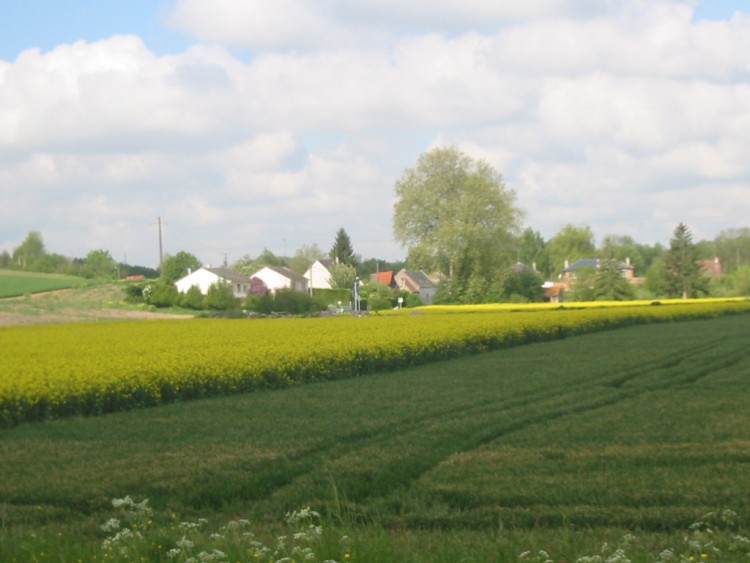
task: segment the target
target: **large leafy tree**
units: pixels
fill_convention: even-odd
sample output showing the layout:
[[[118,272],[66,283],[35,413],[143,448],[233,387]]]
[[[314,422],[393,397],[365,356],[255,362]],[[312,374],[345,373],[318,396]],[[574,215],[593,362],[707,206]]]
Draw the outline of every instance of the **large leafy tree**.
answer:
[[[395,186],[397,199],[394,208],[394,236],[409,252],[409,262],[413,267],[443,274],[450,278],[451,293],[461,300],[461,296],[476,295],[479,289],[488,287],[497,276],[503,266],[513,259],[514,242],[513,238],[518,232],[522,211],[515,206],[515,193],[504,185],[501,175],[485,161],[473,159],[454,147],[435,149],[421,155],[415,167],[406,170]]]
[[[579,226],[567,224],[549,240],[547,247],[547,252],[549,257],[552,273],[559,273],[564,269],[566,260],[571,263],[579,259],[594,258],[596,254],[593,232],[589,226]]]
[[[32,230],[27,236],[23,243],[14,249],[12,260],[14,266],[22,270],[31,270],[35,269],[35,264],[45,256],[45,248],[41,233]]]
[[[694,297],[702,293],[706,293],[708,284],[698,261],[698,253],[695,245],[692,241],[692,232],[681,222],[675,229],[673,237],[670,241],[670,247],[665,256],[665,290],[668,296],[685,298]]]
[[[746,265],[750,264],[750,228],[732,228],[721,231],[715,240],[715,247],[716,255],[719,259],[726,273],[730,273]]]
[[[346,264],[353,265],[355,256],[352,244],[349,236],[343,227],[337,231],[334,242],[329,254],[331,258],[338,264]]]
[[[103,249],[97,249],[89,252],[86,256],[83,263],[83,272],[86,278],[111,279],[117,276],[117,264],[108,251]]]

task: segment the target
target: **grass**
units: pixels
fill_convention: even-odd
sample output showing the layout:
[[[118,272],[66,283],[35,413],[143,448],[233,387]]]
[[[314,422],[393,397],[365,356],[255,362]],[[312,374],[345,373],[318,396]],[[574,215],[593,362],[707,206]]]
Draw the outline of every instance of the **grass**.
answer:
[[[721,546],[726,561],[730,549],[741,549],[750,517],[750,439],[748,315],[734,315],[710,320],[639,326],[494,352],[393,373],[107,415],[22,425],[0,433],[0,561],[50,560],[39,553],[65,554],[64,560],[103,560],[101,526],[113,513],[111,498],[149,498],[155,524],[141,557],[157,561],[181,535],[169,522],[207,518],[214,532],[229,522],[246,517],[266,546],[288,532],[282,514],[308,506],[319,512],[326,531],[316,544],[320,558],[345,559],[339,536],[349,535],[352,561],[403,561],[512,560],[528,549],[527,560],[542,560],[541,549],[557,562],[600,553],[605,540],[611,553],[623,541],[634,561],[653,561],[665,549],[715,556],[709,545]],[[736,510],[736,520],[710,538],[703,528],[689,528],[706,513]],[[193,539],[210,545],[209,530]],[[699,549],[684,542],[688,536],[700,544]],[[631,531],[639,541],[622,540]]]
[[[19,296],[84,286],[91,285],[92,281],[80,277],[57,274],[49,274],[9,270],[0,270],[0,298]]]

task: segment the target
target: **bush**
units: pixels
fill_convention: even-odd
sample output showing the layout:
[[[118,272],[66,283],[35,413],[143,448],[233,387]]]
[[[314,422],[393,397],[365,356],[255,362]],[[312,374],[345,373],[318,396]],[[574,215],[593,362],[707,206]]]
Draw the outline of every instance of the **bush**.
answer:
[[[224,283],[215,283],[210,286],[205,297],[205,306],[210,309],[217,310],[231,310],[239,308],[239,300],[234,296],[231,285]]]
[[[315,311],[319,311],[323,309],[310,295],[286,288],[276,290],[273,300],[274,311],[281,312],[285,312],[293,314],[303,314]]]
[[[132,283],[125,286],[124,290],[125,294],[125,301],[131,303],[141,303],[145,301],[144,294],[144,290],[145,286],[141,284],[132,284]]]
[[[143,293],[148,303],[158,307],[170,307],[176,305],[179,301],[180,297],[176,288],[173,285],[160,282],[145,287]]]
[[[244,303],[244,308],[250,311],[261,314],[270,314],[273,310],[274,300],[272,294],[268,293],[262,294],[249,294]]]
[[[181,305],[186,308],[197,310],[203,309],[204,305],[204,297],[198,286],[191,286],[186,293],[181,296]]]

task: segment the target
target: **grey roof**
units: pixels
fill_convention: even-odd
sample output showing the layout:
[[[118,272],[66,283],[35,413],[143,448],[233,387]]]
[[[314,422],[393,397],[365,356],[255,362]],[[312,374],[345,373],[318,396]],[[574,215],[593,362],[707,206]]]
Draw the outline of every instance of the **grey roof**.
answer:
[[[294,271],[289,268],[282,266],[265,266],[268,268],[298,283],[307,283],[309,280],[302,275]]]
[[[223,279],[236,283],[245,283],[249,282],[249,277],[234,271],[229,268],[225,267],[206,267],[205,269],[210,272],[218,276]]]
[[[404,270],[402,271],[415,283],[421,288],[427,288],[436,287],[435,283],[422,271]]]
[[[600,267],[602,260],[597,258],[595,259],[580,259],[571,264],[562,271],[565,272],[570,272],[586,268],[598,269]],[[619,270],[633,269],[632,266],[624,262],[618,261],[614,261],[616,264]]]

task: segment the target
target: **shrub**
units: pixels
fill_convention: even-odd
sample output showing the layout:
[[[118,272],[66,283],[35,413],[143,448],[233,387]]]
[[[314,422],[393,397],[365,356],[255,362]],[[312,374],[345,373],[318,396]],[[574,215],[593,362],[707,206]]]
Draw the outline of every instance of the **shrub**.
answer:
[[[231,286],[225,283],[215,283],[210,286],[205,297],[205,306],[210,309],[217,310],[228,310],[237,309],[239,306],[239,301],[234,295]]]
[[[283,288],[276,291],[273,300],[274,311],[281,312],[285,312],[293,314],[303,314],[315,311],[323,310],[310,295],[287,288]]]
[[[144,294],[147,298],[147,302],[158,307],[169,307],[173,306],[179,302],[179,294],[176,288],[172,285],[161,282],[158,282],[145,288],[144,289]]]
[[[199,310],[204,308],[204,297],[198,286],[191,286],[186,293],[181,296],[180,304],[184,307],[190,309]]]

